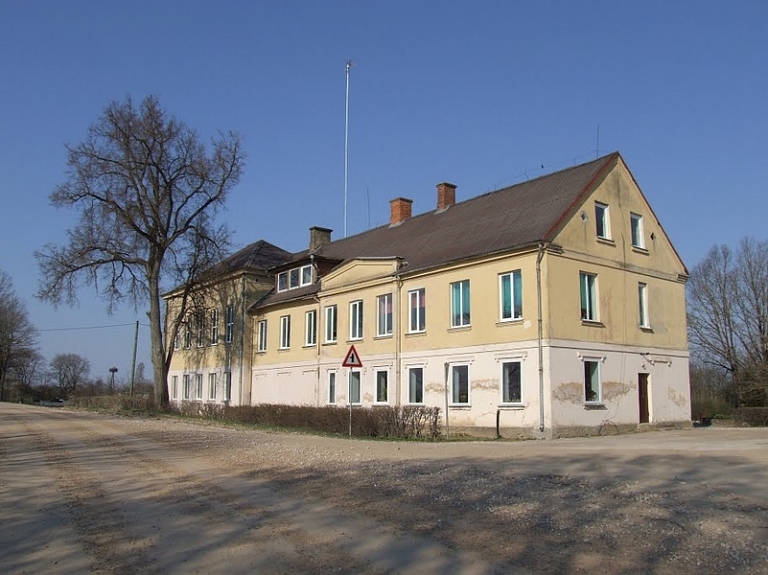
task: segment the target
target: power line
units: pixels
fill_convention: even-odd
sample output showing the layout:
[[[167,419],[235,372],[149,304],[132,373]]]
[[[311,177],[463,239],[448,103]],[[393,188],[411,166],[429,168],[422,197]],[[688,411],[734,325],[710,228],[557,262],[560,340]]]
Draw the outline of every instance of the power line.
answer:
[[[75,327],[57,328],[38,329],[37,332],[53,332],[74,331],[91,330],[111,328],[133,326],[137,325],[135,321],[130,323],[108,325]],[[149,324],[138,324],[144,327],[150,327]]]

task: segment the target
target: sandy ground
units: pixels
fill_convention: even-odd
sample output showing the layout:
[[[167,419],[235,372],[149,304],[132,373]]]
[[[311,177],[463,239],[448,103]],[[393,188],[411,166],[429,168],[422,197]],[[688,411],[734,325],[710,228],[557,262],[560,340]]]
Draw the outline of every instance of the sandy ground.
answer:
[[[63,409],[0,404],[0,573],[312,573],[768,573],[768,429],[711,428],[553,441],[417,443],[351,440],[246,430],[172,420],[115,417]]]

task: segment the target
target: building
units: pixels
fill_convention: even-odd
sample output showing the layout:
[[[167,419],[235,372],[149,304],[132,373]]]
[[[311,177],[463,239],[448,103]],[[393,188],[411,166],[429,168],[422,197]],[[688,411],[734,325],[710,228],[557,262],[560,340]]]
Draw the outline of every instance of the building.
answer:
[[[168,376],[169,397],[172,402],[190,401],[215,404],[248,405],[251,401],[251,362],[253,355],[251,322],[246,310],[273,288],[273,276],[268,270],[290,259],[291,254],[265,241],[261,240],[247,246],[219,263],[206,273],[206,279],[190,291],[184,303],[185,309],[182,315],[178,313],[184,299],[183,287],[163,295],[167,308],[166,318],[182,317],[177,336],[172,342],[174,349]],[[173,325],[168,325],[165,333],[171,333]]]
[[[392,199],[390,224],[332,242],[330,229],[311,228],[309,248],[274,266],[275,288],[250,307],[254,355],[239,364],[251,370],[250,390],[243,390],[237,402],[324,405],[429,405],[443,408],[449,428],[494,433],[498,426],[503,436],[560,436],[673,425],[691,425],[685,305],[686,269],[621,156],[616,152],[594,161],[457,203],[454,184],[438,184],[435,210],[413,216],[411,199]],[[345,368],[341,365],[352,345],[363,363],[361,368]],[[173,374],[186,373],[181,365]]]

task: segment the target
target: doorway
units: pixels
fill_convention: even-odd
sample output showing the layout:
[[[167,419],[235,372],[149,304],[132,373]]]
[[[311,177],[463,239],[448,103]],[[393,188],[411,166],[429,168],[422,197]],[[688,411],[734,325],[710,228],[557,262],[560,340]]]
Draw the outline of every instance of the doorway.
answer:
[[[649,374],[645,373],[638,373],[638,380],[639,402],[639,423],[649,423],[649,413],[648,390]]]

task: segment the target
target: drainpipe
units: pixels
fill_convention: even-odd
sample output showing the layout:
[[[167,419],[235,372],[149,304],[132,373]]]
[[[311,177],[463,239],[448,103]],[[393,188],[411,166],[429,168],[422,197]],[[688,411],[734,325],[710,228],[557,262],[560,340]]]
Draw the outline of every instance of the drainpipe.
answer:
[[[540,241],[538,245],[538,250],[536,262],[537,297],[538,317],[538,364],[539,386],[539,432],[543,432],[545,428],[544,389],[543,345],[543,312],[541,274],[541,264],[544,254],[544,243]]]
[[[318,407],[322,406],[323,402],[321,392],[322,386],[320,364],[320,352],[321,332],[320,328],[321,322],[321,313],[322,311],[320,299],[316,293],[313,297],[317,304],[317,308],[315,328],[316,364],[316,395]],[[316,267],[314,254],[310,254],[310,265],[312,266],[315,282],[319,281]]]
[[[246,325],[246,308],[245,301],[246,297],[245,288],[245,277],[244,274],[241,278],[241,327],[240,344],[239,373],[240,395],[240,405],[244,405],[244,398],[245,394],[243,378],[244,372],[244,349]]]
[[[397,310],[395,331],[396,335],[395,362],[395,374],[396,400],[396,406],[400,406],[402,402],[401,395],[402,388],[401,375],[401,356],[402,334],[402,299],[401,295],[402,289],[402,278],[397,274],[396,281],[397,288],[396,295],[397,300],[395,309]]]

